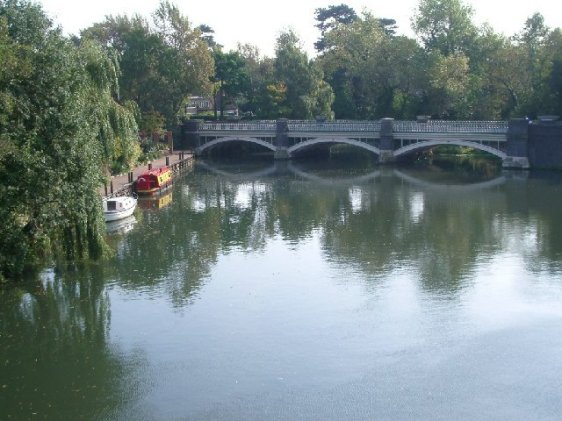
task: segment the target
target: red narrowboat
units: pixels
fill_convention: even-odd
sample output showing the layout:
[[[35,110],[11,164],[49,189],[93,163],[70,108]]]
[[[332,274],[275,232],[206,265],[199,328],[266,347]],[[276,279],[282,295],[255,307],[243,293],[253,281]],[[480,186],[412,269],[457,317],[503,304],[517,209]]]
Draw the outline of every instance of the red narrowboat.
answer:
[[[158,193],[168,188],[172,184],[173,178],[173,173],[168,167],[164,166],[156,169],[152,169],[145,172],[138,176],[135,185],[136,192],[139,194],[149,195]]]

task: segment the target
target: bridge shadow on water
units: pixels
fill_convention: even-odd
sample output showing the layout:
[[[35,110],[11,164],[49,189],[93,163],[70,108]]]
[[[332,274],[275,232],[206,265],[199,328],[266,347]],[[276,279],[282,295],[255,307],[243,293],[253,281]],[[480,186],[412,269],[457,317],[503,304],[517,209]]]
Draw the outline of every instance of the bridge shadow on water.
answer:
[[[320,186],[348,186],[368,184],[384,177],[398,178],[402,182],[425,190],[453,192],[454,191],[463,192],[488,189],[502,185],[510,178],[526,178],[529,174],[503,170],[487,159],[482,163],[471,163],[463,169],[458,166],[427,164],[406,164],[391,166],[382,166],[373,161],[363,159],[359,160],[355,159],[279,161],[273,161],[265,159],[237,161],[227,160],[200,160],[196,161],[196,167],[234,181],[249,181],[257,179],[282,176],[300,179],[314,183]]]

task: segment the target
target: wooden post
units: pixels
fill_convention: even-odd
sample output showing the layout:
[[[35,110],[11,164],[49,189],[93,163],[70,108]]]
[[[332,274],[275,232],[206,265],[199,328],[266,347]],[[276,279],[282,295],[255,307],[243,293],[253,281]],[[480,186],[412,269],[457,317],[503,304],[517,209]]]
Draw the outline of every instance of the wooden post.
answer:
[[[152,168],[152,162],[149,162],[148,165],[148,170],[150,171]]]
[[[166,156],[166,166],[169,166],[170,164],[170,160],[169,156]]]
[[[108,194],[108,189],[107,182],[104,182],[104,187],[105,195],[107,198]]]
[[[110,184],[110,192],[112,195],[114,191],[113,180],[113,179],[111,179]]]

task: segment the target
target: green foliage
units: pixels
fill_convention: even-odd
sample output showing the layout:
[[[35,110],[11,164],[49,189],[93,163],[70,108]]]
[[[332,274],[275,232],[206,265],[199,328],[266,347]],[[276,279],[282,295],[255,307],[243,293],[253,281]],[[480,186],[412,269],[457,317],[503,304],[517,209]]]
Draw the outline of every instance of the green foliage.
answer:
[[[425,82],[420,49],[414,41],[403,37],[390,36],[380,25],[380,20],[365,12],[354,22],[348,25],[341,25],[331,31],[324,37],[328,47],[319,59],[319,61],[336,93],[335,108],[337,118],[370,119],[396,115],[396,113],[415,113],[416,103],[420,90],[425,88]]]
[[[162,114],[157,111],[152,110],[143,113],[140,128],[147,136],[153,133],[158,133],[160,134],[164,132],[164,130],[166,119]]]
[[[333,98],[332,88],[323,82],[323,73],[319,66],[309,60],[306,53],[302,51],[299,40],[295,33],[290,30],[281,34],[277,40],[276,53],[274,64],[276,82],[283,84],[286,89],[284,105],[288,112],[284,117],[306,119],[313,118],[317,115],[322,114],[331,109]]]
[[[315,19],[317,22],[316,27],[321,31],[321,38],[314,44],[317,51],[320,52],[324,51],[327,47],[325,37],[328,32],[340,25],[347,25],[356,21],[358,17],[355,11],[350,7],[344,4],[332,5],[325,8],[317,8],[315,11]]]
[[[473,11],[471,7],[466,5],[460,0],[421,0],[417,10],[412,20],[412,27],[426,49],[432,51],[437,51],[446,56],[457,53],[465,53],[472,48],[474,40],[477,34],[476,28],[472,22]]]
[[[214,72],[213,58],[200,29],[193,28],[188,18],[182,15],[177,7],[167,1],[162,1],[153,15],[153,25],[140,16],[108,16],[104,22],[95,24],[81,33],[82,40],[95,39],[119,55],[121,67],[120,92],[122,98],[136,102],[143,113],[156,110],[166,118],[166,125],[170,128],[176,125],[179,110],[187,93],[192,92],[206,94],[211,92],[210,78]]]
[[[104,247],[102,236],[105,228],[101,210],[99,188],[102,178],[102,168],[108,168],[114,157],[117,144],[122,157],[132,157],[131,147],[136,141],[137,128],[133,113],[125,106],[115,102],[117,69],[115,60],[94,43],[83,43],[79,48],[63,37],[58,29],[51,29],[49,21],[38,6],[24,0],[0,1],[0,50],[3,62],[9,66],[9,71],[0,71],[0,178],[4,181],[0,187],[0,273],[11,278],[17,277],[26,269],[33,267],[44,258],[54,254],[73,260],[86,257],[101,257]]]
[[[215,82],[218,95],[215,96],[216,100],[215,104],[216,106],[218,101],[218,107],[220,111],[220,118],[222,119],[224,115],[224,110],[228,100],[232,104],[236,104],[239,95],[248,89],[249,80],[248,75],[245,70],[245,65],[243,57],[236,51],[225,53],[219,48],[215,48],[213,54],[215,65],[215,76],[211,79]],[[217,110],[215,106],[215,118]]]

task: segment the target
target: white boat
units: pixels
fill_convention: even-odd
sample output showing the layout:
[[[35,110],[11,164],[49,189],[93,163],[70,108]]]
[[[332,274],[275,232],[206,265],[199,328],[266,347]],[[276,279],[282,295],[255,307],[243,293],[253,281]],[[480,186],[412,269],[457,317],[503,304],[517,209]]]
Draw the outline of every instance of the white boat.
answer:
[[[137,200],[136,196],[120,196],[118,197],[108,198],[103,200],[103,209],[106,222],[113,221],[125,218],[132,215],[137,205]]]
[[[134,227],[137,221],[134,215],[121,219],[112,221],[106,223],[106,232],[109,234],[125,234],[131,231]]]

